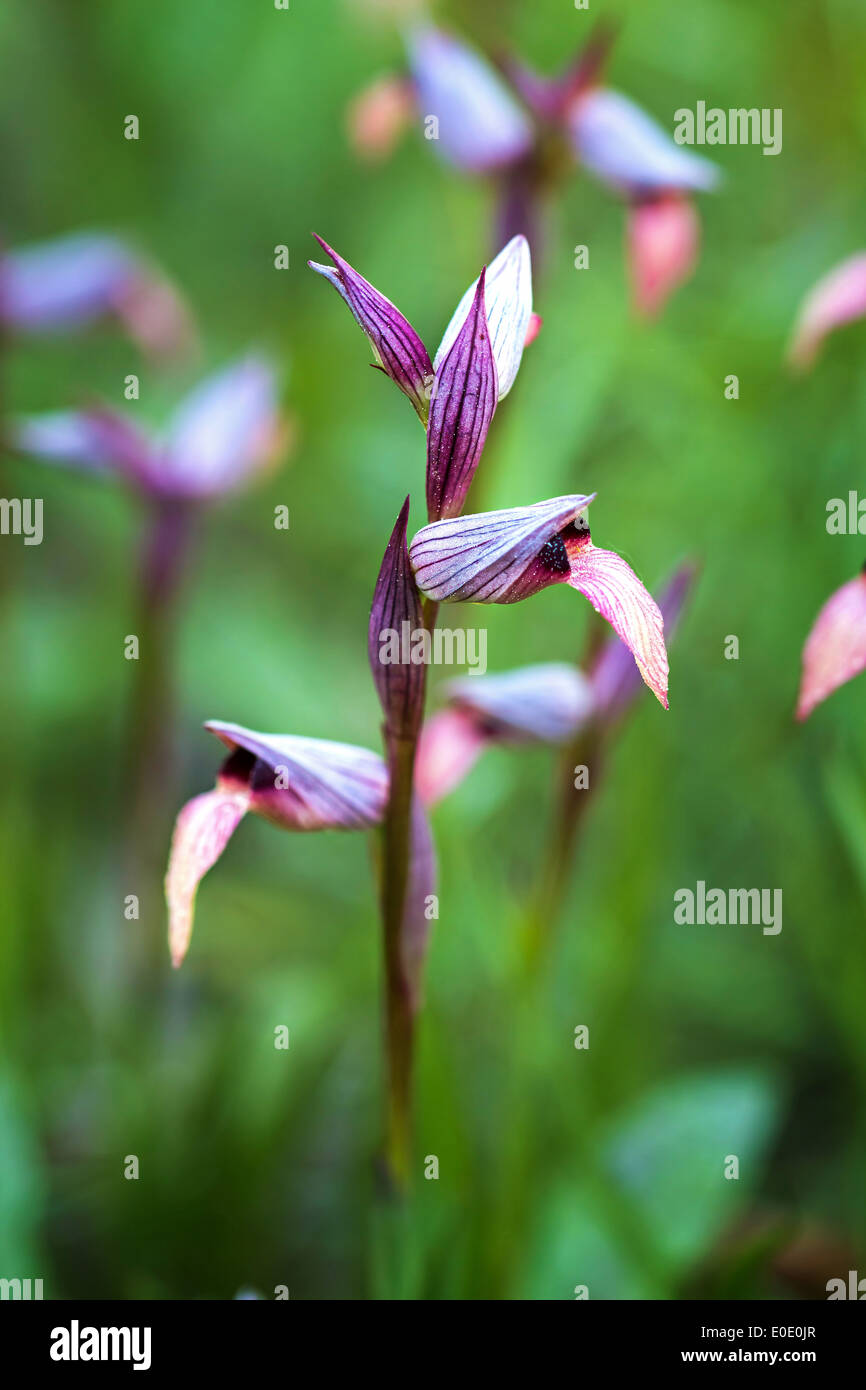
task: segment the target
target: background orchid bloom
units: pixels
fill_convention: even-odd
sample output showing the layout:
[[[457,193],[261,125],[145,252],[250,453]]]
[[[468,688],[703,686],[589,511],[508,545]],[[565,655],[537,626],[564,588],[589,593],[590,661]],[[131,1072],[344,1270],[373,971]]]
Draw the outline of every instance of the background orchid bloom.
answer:
[[[210,721],[204,725],[231,750],[218,775],[215,789],[191,799],[179,813],[173,837],[165,885],[169,916],[169,942],[173,966],[178,967],[186,955],[192,933],[195,899],[199,882],[223,852],[236,827],[247,812],[256,813],[281,828],[293,831],[368,829],[382,819],[387,793],[387,771],[380,756],[353,745],[294,736],[261,734],[230,723]]]
[[[250,355],[206,378],[180,403],[163,432],[148,434],[131,417],[105,407],[22,418],[12,430],[12,442],[18,450],[50,462],[77,466],[87,471],[117,474],[149,498],[204,502],[234,488],[273,459],[284,437],[273,367],[261,357]]]
[[[668,668],[663,632],[663,618],[657,604],[621,556],[593,546],[585,513],[594,495],[568,495],[529,506],[473,515],[432,523],[417,533],[408,549],[420,590],[434,600],[509,603],[528,597],[555,583],[568,583],[584,595],[630,649],[643,679],[666,709]]]
[[[77,233],[0,254],[0,324],[11,333],[44,334],[83,328],[99,319],[114,317],[143,350],[156,357],[190,349],[193,338],[192,320],[186,305],[169,281],[116,237],[98,233]]]
[[[429,717],[421,733],[415,771],[416,787],[421,800],[429,806],[442,799],[462,781],[485,748],[495,744],[510,746],[532,743],[557,744],[572,736],[591,714],[594,705],[590,681],[576,668],[565,663],[544,663],[497,674],[467,677],[448,682],[445,688],[447,706]]]
[[[803,649],[802,674],[796,712],[797,720],[805,720],[817,706],[839,687],[866,669],[866,569],[838,589],[827,601],[818,614]]]
[[[601,70],[613,41],[613,31],[599,29],[560,77],[543,77],[515,58],[503,61],[504,76],[474,50],[453,35],[429,27],[416,32],[407,43],[418,118],[437,120],[437,138],[429,141],[446,160],[469,174],[491,174],[499,180],[499,240],[523,233],[537,251],[539,207],[572,159],[629,202],[625,247],[634,308],[643,318],[657,315],[673,291],[692,275],[699,253],[700,223],[690,195],[715,190],[721,177],[716,165],[677,144],[668,132],[625,95],[600,85]],[[389,148],[406,122],[406,89],[394,78],[378,81],[353,106],[352,128],[354,145],[363,155],[379,154],[386,143]],[[388,119],[386,140],[369,137],[359,115],[396,110],[399,104],[400,120]]]
[[[805,370],[814,363],[827,336],[837,329],[866,316],[866,252],[860,252],[850,257],[819,280],[806,296],[799,310],[788,353],[789,362],[797,369]]]
[[[527,115],[506,84],[484,58],[466,44],[443,31],[428,27],[411,33],[408,42],[409,64],[415,86],[419,114],[422,120],[433,118],[437,122],[435,139],[431,142],[438,153],[458,167],[469,172],[491,172],[521,160],[531,151],[534,141],[533,127]]]

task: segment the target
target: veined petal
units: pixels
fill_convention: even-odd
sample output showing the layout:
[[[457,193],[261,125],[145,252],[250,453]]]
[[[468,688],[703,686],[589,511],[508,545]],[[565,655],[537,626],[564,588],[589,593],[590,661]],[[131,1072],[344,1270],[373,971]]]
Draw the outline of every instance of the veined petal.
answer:
[[[330,282],[348,305],[356,321],[367,336],[377,360],[376,365],[409,397],[422,422],[426,424],[428,412],[428,393],[433,370],[428,354],[419,336],[393,303],[377,290],[317,235],[318,242],[336,264],[332,267],[309,261],[310,267]]]
[[[524,347],[531,339],[532,297],[531,259],[529,245],[524,235],[517,235],[502,249],[487,268],[485,279],[485,302],[488,327],[497,373],[498,399],[503,399],[513,386],[520,364]],[[465,292],[445,332],[434,361],[434,367],[438,368],[466,322],[476,296],[479,280],[475,280]]]
[[[846,260],[821,279],[807,295],[800,309],[789,350],[789,361],[797,368],[804,369],[812,365],[829,333],[846,324],[866,316],[866,252],[860,252]]]
[[[568,127],[579,160],[598,177],[620,191],[638,196],[660,191],[710,191],[720,182],[720,171],[709,161],[676,144],[672,137],[637,105],[618,92],[607,89],[594,88],[579,97],[569,112]]]
[[[187,396],[171,420],[158,475],[164,492],[191,497],[209,497],[231,489],[272,457],[281,436],[274,372],[269,362],[253,354],[206,378]]]
[[[814,708],[840,686],[866,669],[866,573],[861,573],[837,590],[822,607],[809,634],[803,650],[802,675],[796,714],[799,721],[807,718]]]
[[[409,553],[420,591],[440,601],[511,602],[567,577],[568,563],[557,569],[558,555],[552,557],[554,567],[549,567],[545,546],[586,509],[595,495],[568,495],[525,507],[476,514],[435,522],[421,529],[410,544]]]
[[[283,828],[296,831],[331,829],[353,830],[370,828],[382,819],[388,791],[388,776],[385,764],[377,754],[356,746],[312,738],[259,733],[231,723],[210,721],[204,726],[233,750],[243,750],[250,756],[246,763],[233,762],[234,775],[245,775],[252,792],[250,809]]]
[[[182,808],[175,825],[165,883],[166,899],[169,911],[169,945],[173,965],[178,968],[185,957],[192,933],[196,892],[200,881],[221,855],[238,824],[250,806],[251,794],[249,788],[227,781],[214,790],[195,797]]]
[[[429,806],[439,801],[459,784],[474,765],[483,749],[490,740],[490,736],[480,725],[474,713],[458,707],[449,707],[436,712],[424,722],[418,743],[415,762],[415,789],[422,802]]]
[[[408,44],[409,61],[417,92],[421,120],[436,116],[438,123],[438,138],[434,143],[438,151],[452,163],[469,172],[485,172],[500,168],[521,158],[529,152],[534,140],[532,124],[499,75],[478,53],[450,35],[432,28],[423,28],[411,35]]]
[[[416,734],[423,714],[424,686],[424,666],[411,662],[411,639],[424,625],[420,596],[409,560],[407,548],[407,526],[410,500],[407,496],[387,546],[375,589],[368,632],[368,654],[374,681],[384,714],[386,735],[397,738],[412,738]],[[409,633],[409,649],[405,651],[404,633]]]
[[[668,662],[663,632],[664,626],[662,614],[655,601],[627,563],[617,554],[594,546],[588,533],[565,543],[570,565],[569,584],[583,594],[601,616],[605,618],[632,653],[643,680],[667,710]]]
[[[503,673],[458,678],[447,684],[448,699],[459,711],[471,713],[493,738],[506,743],[534,742],[557,743],[573,735],[593,712],[594,699],[590,680],[576,668],[565,663],[541,663]]]
[[[609,725],[622,715],[642,689],[641,678],[627,646],[612,635],[602,648],[589,674],[597,715]],[[682,612],[696,579],[697,571],[693,564],[687,563],[679,568],[663,589],[659,599],[659,606],[663,618],[666,643],[669,644],[676,632]]]
[[[635,310],[641,317],[653,317],[662,309],[673,291],[690,278],[696,266],[700,240],[700,225],[697,212],[688,198],[678,195],[668,195],[663,197],[639,202],[629,209],[627,235],[629,269]]]
[[[483,449],[497,400],[497,376],[485,312],[485,283],[483,271],[469,312],[451,347],[437,366],[431,401],[427,435],[426,491],[429,516],[433,519],[458,515],[464,504]]]

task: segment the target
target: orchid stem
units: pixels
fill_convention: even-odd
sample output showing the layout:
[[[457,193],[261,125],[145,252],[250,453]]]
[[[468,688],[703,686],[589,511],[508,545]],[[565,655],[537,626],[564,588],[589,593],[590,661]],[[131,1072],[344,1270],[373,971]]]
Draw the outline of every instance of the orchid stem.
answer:
[[[410,873],[411,829],[415,756],[418,734],[411,738],[387,739],[390,782],[389,797],[383,826],[382,909],[385,979],[385,1034],[387,1098],[386,1111],[385,1163],[392,1191],[403,1196],[409,1185],[411,1154],[411,1121],[414,1041],[414,1006],[403,953],[403,927]],[[430,633],[435,627],[438,604],[424,600],[424,622]],[[421,703],[426,696],[426,678]]]
[[[537,973],[547,953],[562,911],[580,831],[599,772],[600,739],[597,732],[591,728],[582,730],[565,748],[556,763],[553,820],[537,889],[528,913],[524,934],[524,963],[532,973]],[[583,765],[589,769],[590,783],[583,789],[575,786],[575,769]]]

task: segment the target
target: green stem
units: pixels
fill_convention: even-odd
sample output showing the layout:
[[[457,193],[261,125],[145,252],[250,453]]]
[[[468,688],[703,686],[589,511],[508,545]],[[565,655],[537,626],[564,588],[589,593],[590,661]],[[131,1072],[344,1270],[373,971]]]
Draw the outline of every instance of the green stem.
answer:
[[[418,736],[398,740],[387,736],[390,782],[389,797],[384,821],[381,896],[382,907],[385,991],[386,1113],[385,1163],[392,1190],[399,1195],[405,1192],[409,1183],[411,1155],[411,1121],[414,1039],[414,1007],[403,951],[403,929],[410,868],[414,768]],[[428,632],[434,630],[439,604],[424,601],[424,621]],[[426,693],[426,672],[425,668],[421,720]]]

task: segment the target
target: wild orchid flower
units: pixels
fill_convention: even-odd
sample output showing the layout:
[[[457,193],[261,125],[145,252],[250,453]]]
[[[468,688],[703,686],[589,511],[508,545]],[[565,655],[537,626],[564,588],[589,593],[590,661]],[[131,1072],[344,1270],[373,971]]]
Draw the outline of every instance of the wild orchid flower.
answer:
[[[644,686],[628,647],[611,633],[583,670],[565,663],[541,663],[498,674],[462,677],[445,685],[446,706],[429,717],[421,733],[416,764],[416,788],[424,804],[433,805],[457,787],[485,749],[494,745],[511,748],[532,744],[563,745],[590,727],[609,735]],[[695,578],[695,566],[683,564],[663,590],[659,600],[667,642],[675,632],[683,606]],[[567,759],[570,770],[575,759]]]
[[[814,363],[828,335],[837,329],[866,316],[866,252],[860,252],[850,257],[823,277],[807,295],[800,308],[788,353],[789,362],[797,369],[805,370]]]
[[[170,652],[175,603],[197,516],[205,505],[246,481],[274,458],[283,438],[274,371],[264,359],[252,355],[205,379],[178,407],[164,432],[148,432],[129,416],[106,407],[25,417],[12,430],[12,443],[19,451],[51,463],[76,467],[95,475],[118,478],[138,494],[146,508],[136,610],[129,624],[140,648],[134,666],[125,781],[129,789],[126,802],[132,873],[138,874],[141,865],[158,862],[162,855],[160,813],[170,786],[173,675]]]
[[[115,318],[137,344],[151,356],[169,355],[189,348],[194,334],[188,309],[172,284],[117,237],[98,233],[77,233],[0,254],[0,327],[9,334],[49,334],[83,328],[100,319]]]
[[[511,747],[537,743],[558,744],[574,735],[594,709],[590,681],[576,668],[565,663],[543,663],[499,674],[465,677],[446,683],[447,706],[433,714],[424,725],[419,743],[415,773],[416,788],[421,801],[430,806],[451,792],[466,776],[486,748],[496,745]]]
[[[468,601],[488,603],[510,603],[524,599],[556,583],[566,583],[581,592],[613,628],[632,653],[641,676],[666,709],[668,670],[661,610],[626,562],[617,554],[594,546],[585,513],[595,494],[563,496],[529,506],[434,522],[417,533],[408,550],[420,591],[435,601]]]
[[[559,78],[543,77],[516,60],[505,60],[503,77],[476,51],[448,33],[429,27],[412,32],[408,41],[409,68],[419,117],[436,120],[434,148],[450,163],[467,173],[492,175],[499,182],[499,238],[523,233],[536,250],[538,207],[561,177],[571,158],[628,201],[627,258],[635,311],[646,318],[658,313],[671,293],[691,275],[697,260],[701,228],[691,195],[716,189],[720,175],[713,163],[677,145],[671,136],[628,97],[600,85],[600,74],[614,35],[600,30]],[[389,111],[400,109],[400,119],[389,122],[387,146],[391,147],[408,119],[406,84],[395,77],[355,104],[354,141],[361,154],[380,153],[384,142],[371,141],[358,116],[384,104],[384,91],[389,93]]]
[[[330,281],[344,299],[369,341],[376,358],[375,365],[408,396],[427,431],[427,503],[431,520],[460,514],[481,455],[495,408],[513,387],[525,344],[534,337],[538,325],[533,321],[530,254],[525,238],[515,236],[465,292],[448,326],[432,362],[419,336],[397,308],[319,238],[320,243],[334,262],[334,268],[311,262],[310,267]]]
[[[797,720],[805,720],[817,706],[840,686],[866,670],[866,566],[863,571],[832,594],[818,614],[803,649],[802,674],[796,712]]]
[[[165,884],[169,916],[169,943],[173,966],[179,967],[186,955],[192,932],[196,892],[201,879],[219,858],[243,816],[251,811],[283,829],[301,832],[327,829],[356,830],[369,828],[381,822],[387,795],[387,771],[380,756],[353,745],[293,736],[261,734],[230,723],[210,721],[205,726],[231,750],[219,772],[214,790],[195,797],[182,808],[176,823]]]

